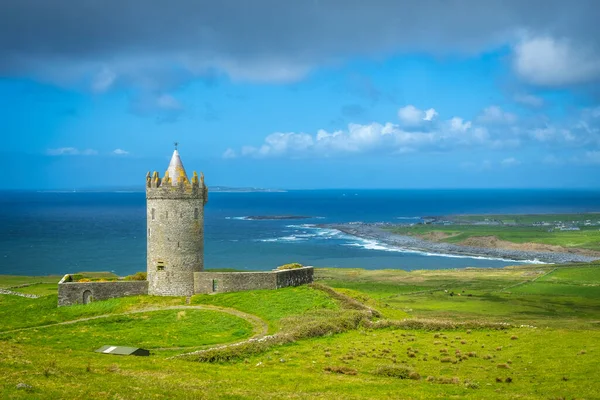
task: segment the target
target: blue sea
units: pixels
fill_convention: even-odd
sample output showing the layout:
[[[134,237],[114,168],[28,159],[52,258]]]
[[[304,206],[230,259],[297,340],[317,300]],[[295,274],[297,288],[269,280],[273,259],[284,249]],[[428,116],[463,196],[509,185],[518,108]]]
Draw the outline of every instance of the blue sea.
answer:
[[[321,267],[381,269],[390,268],[406,270],[475,267],[499,267],[518,264],[512,261],[428,254],[392,248],[372,240],[365,240],[330,229],[318,228],[318,224],[350,222],[382,222],[409,223],[431,215],[505,213],[559,213],[600,211],[600,191],[572,190],[315,190],[311,191],[225,193],[221,192],[210,193],[205,212],[205,268],[232,268],[246,270],[268,270],[284,263],[294,262]],[[123,275],[145,270],[146,233],[145,192],[30,192],[0,191],[0,274],[17,274],[40,275],[82,271],[111,271]],[[248,220],[243,217],[258,215],[304,215],[312,218],[300,220]]]

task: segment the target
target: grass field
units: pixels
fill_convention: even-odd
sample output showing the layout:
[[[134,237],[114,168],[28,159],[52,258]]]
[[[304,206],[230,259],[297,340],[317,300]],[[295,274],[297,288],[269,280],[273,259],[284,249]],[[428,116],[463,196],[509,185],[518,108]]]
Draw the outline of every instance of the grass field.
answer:
[[[596,379],[600,344],[600,263],[561,266],[543,265],[485,269],[419,271],[340,269],[317,269],[316,280],[342,294],[333,297],[319,286],[195,296],[187,306],[184,298],[134,297],[95,302],[85,306],[56,308],[56,293],[33,299],[0,294],[0,398],[17,399],[107,398],[112,399],[162,398],[189,399],[323,398],[496,399],[600,399],[600,382]],[[245,346],[233,347],[238,355],[224,362],[200,362],[174,356],[195,349],[242,340],[252,335],[257,322],[244,319],[250,313],[263,322],[269,333],[295,331],[309,332],[300,339],[265,345],[250,353]],[[141,346],[152,350],[151,357],[132,357],[97,354],[92,351],[104,344]],[[381,316],[364,317],[364,312],[351,309],[359,303],[378,311]],[[92,317],[100,317],[65,325],[42,326]],[[361,314],[359,325],[345,323]],[[193,307],[221,307],[204,311]],[[0,286],[8,286],[0,275]]]
[[[489,220],[500,221],[506,224],[530,224],[546,222],[551,223],[583,223],[587,221],[594,222],[600,222],[600,213],[583,213],[579,214],[508,214],[467,215],[457,215],[449,216],[448,218],[456,222],[478,222],[484,220]]]
[[[436,231],[449,236],[440,240],[450,243],[460,243],[472,237],[485,237],[494,236],[501,240],[516,243],[535,243],[598,251],[600,251],[600,231],[598,226],[588,227],[583,227],[578,231],[560,231],[556,230],[549,232],[547,227],[521,226],[465,225],[456,224],[447,226],[439,225],[428,225],[398,226],[390,229],[394,233],[404,235],[426,235]]]

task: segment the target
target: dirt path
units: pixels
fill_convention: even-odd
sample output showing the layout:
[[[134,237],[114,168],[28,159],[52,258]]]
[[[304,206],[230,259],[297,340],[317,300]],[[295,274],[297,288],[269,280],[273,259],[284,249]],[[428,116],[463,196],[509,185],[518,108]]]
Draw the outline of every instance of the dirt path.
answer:
[[[155,307],[141,309],[115,314],[106,314],[73,320],[50,324],[16,329],[0,332],[0,335],[4,334],[44,328],[56,326],[75,324],[81,322],[117,316],[127,315],[150,312],[169,310],[187,310],[191,309],[202,310],[207,310],[221,312],[236,316],[245,320],[251,324],[253,329],[252,337],[243,339],[242,341],[253,339],[259,339],[266,336],[268,332],[268,326],[267,322],[257,316],[240,311],[235,309],[223,307],[207,305],[188,305],[186,306],[177,306]],[[179,347],[174,347],[170,348],[160,348],[152,350],[169,350],[186,349]],[[214,347],[221,346],[224,344],[217,344],[209,347]],[[199,345],[193,348],[203,347]]]

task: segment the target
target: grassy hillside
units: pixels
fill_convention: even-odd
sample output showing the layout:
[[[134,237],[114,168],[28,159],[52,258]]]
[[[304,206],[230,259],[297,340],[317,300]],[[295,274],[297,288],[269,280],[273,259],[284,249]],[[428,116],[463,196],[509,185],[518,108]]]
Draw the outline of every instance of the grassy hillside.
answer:
[[[477,225],[468,225],[454,224],[449,226],[439,225],[428,225],[398,226],[390,229],[394,233],[404,235],[416,235],[431,238],[431,233],[440,233],[438,240],[450,243],[460,243],[470,238],[477,237],[488,237],[493,236],[501,240],[516,243],[536,243],[548,245],[561,246],[568,248],[582,249],[600,251],[600,231],[598,226],[581,227],[579,231],[564,231],[556,230],[549,232],[549,227],[527,226]]]
[[[183,298],[133,297],[57,309],[55,293],[32,299],[0,294],[0,392],[3,398],[84,398],[97,399],[176,398],[241,399],[274,398],[412,398],[523,399],[600,398],[600,383],[595,379],[600,348],[600,263],[562,266],[544,265],[486,269],[419,271],[339,269],[317,269],[317,285],[276,290],[194,296],[188,306]],[[112,356],[92,352],[102,344],[141,346],[152,350],[151,357]],[[243,342],[247,337],[261,337],[266,333],[276,334],[257,341]],[[175,356],[199,349],[205,352],[180,358]],[[213,347],[229,343],[239,343],[219,349]],[[0,275],[0,287],[6,282]]]

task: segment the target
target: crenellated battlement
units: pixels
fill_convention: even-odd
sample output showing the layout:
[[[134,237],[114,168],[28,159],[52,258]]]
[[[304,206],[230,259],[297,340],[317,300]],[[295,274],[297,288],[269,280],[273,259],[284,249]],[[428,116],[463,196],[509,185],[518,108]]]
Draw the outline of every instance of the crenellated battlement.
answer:
[[[204,177],[201,172],[200,179],[196,171],[193,172],[193,176],[191,182],[182,172],[178,178],[176,184],[173,184],[173,181],[168,172],[161,178],[158,172],[154,171],[151,175],[149,171],[146,176],[146,189],[147,199],[166,199],[189,198],[203,198],[205,204],[207,200],[208,190],[204,182]]]

